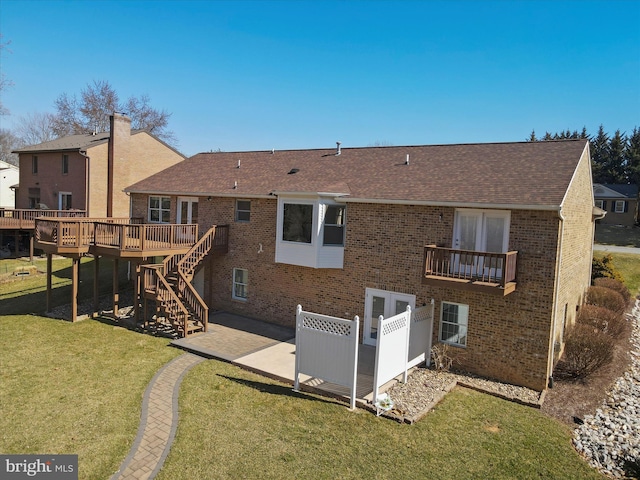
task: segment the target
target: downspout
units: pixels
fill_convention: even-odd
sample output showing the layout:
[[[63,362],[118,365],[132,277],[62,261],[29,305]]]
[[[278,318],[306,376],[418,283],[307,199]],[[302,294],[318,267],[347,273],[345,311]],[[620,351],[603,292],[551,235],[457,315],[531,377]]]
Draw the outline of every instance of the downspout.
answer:
[[[555,275],[556,288],[554,294],[554,302],[552,318],[551,335],[551,343],[549,351],[548,366],[548,370],[547,374],[548,380],[548,387],[553,388],[553,374],[555,350],[556,322],[557,318],[559,296],[560,284],[559,286],[560,272],[560,264],[562,259],[564,230],[565,219],[561,206],[558,212],[558,217],[561,222],[560,234],[558,250],[558,261],[556,262]]]
[[[90,170],[89,172],[90,166],[90,156],[86,155],[86,151],[79,150],[79,154],[85,158],[85,216],[90,217],[89,209],[90,203]]]

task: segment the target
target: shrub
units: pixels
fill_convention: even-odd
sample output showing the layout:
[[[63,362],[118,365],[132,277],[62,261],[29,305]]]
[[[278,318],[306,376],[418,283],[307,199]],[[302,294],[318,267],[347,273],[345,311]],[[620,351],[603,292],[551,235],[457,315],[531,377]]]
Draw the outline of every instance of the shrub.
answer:
[[[586,301],[587,304],[594,305],[606,308],[621,315],[622,315],[626,312],[627,304],[621,294],[611,289],[599,286],[592,286],[587,290]]]
[[[600,258],[593,258],[592,263],[592,282],[597,278],[603,277],[616,279],[622,282],[623,280],[622,276],[618,270],[614,267],[612,255],[608,254]]]
[[[453,360],[448,353],[449,349],[449,345],[440,343],[431,348],[431,352],[432,364],[435,370],[444,371],[449,371],[452,365]]]
[[[611,361],[613,357],[614,343],[612,338],[595,328],[582,324],[576,324],[569,332],[566,339],[565,348],[563,355],[556,369],[558,376],[569,378],[583,378],[591,374]]]
[[[616,339],[621,337],[627,330],[628,324],[623,315],[612,311],[606,308],[594,305],[583,305],[578,313],[576,320],[578,324],[586,325],[595,328]]]
[[[611,289],[616,291],[622,295],[624,300],[628,305],[631,298],[630,290],[620,281],[613,278],[607,277],[601,277],[594,280],[594,285]]]

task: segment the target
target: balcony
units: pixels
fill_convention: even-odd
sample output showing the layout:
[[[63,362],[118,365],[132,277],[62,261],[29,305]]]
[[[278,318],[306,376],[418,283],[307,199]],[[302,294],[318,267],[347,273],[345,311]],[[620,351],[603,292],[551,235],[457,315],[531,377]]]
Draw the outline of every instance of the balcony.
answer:
[[[460,250],[429,245],[425,247],[423,284],[476,291],[492,294],[505,296],[513,292],[516,288],[516,270],[517,250],[505,253],[496,253]]]
[[[86,212],[81,210],[57,210],[35,209],[3,209],[0,209],[0,229],[8,229],[31,230],[35,228],[35,219],[40,217],[66,218],[86,217]]]

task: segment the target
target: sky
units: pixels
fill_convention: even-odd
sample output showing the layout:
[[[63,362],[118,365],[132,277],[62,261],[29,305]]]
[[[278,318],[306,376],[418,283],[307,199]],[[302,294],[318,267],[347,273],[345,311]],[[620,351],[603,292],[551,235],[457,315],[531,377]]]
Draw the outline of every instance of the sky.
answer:
[[[2,102],[11,115],[0,116],[0,128],[12,129],[20,117],[35,112],[54,112],[54,100],[64,93],[77,95],[93,81],[108,81],[123,100],[148,94],[152,107],[171,112],[169,128],[178,140],[177,148],[187,156],[210,150],[236,151],[282,149],[333,148],[338,140],[345,147],[523,141],[531,134],[583,129],[594,135],[601,124],[609,134],[618,129],[628,133],[640,125],[640,0],[434,1],[256,1],[0,0],[0,33],[9,44],[0,57],[0,70],[14,85],[2,92]]]

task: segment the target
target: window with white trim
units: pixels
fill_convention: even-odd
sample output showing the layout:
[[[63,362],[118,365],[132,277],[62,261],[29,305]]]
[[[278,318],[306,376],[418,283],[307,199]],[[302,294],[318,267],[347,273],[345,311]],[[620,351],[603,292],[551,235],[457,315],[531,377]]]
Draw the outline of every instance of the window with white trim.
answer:
[[[247,300],[248,271],[247,269],[233,268],[233,283],[232,298],[238,300]]]
[[[312,244],[313,218],[313,204],[305,204],[285,203],[284,207],[282,237],[283,241]]]
[[[446,302],[442,302],[440,320],[440,328],[439,339],[441,342],[457,346],[467,346],[467,341],[468,313],[469,309],[468,305]]]
[[[597,208],[604,209],[604,207],[603,200],[595,200],[595,205]]]
[[[171,201],[170,197],[154,196],[149,196],[149,208],[148,217],[150,222],[163,223],[170,223],[170,211]]]
[[[615,203],[615,213],[624,213],[625,211],[625,206],[626,202],[622,200],[616,200]]]
[[[338,246],[344,246],[345,227],[346,215],[346,206],[342,205],[327,205],[324,220],[323,245]]]
[[[250,220],[251,204],[251,200],[236,200],[236,213],[235,218],[236,222],[249,222]]]

